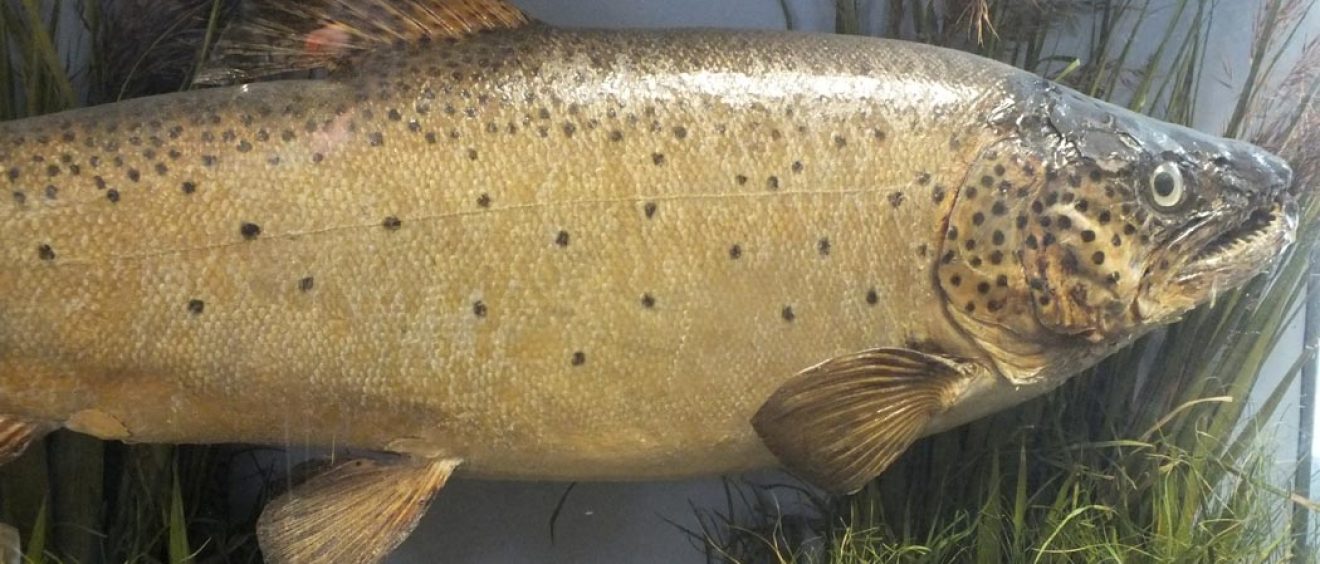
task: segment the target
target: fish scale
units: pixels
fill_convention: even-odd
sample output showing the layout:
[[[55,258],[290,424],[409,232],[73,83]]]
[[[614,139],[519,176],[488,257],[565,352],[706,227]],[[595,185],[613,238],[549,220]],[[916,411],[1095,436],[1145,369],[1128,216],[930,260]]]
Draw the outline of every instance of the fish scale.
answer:
[[[559,30],[533,23],[498,0],[318,0],[297,4],[261,1],[224,38],[204,81],[253,80],[248,84],[150,98],[0,125],[0,180],[13,194],[0,208],[0,462],[55,427],[131,442],[239,442],[344,446],[382,454],[331,466],[264,509],[256,531],[271,562],[370,562],[398,545],[454,470],[476,477],[575,480],[677,478],[781,465],[831,492],[854,492],[879,475],[916,440],[1041,395],[1126,344],[1259,273],[1295,236],[1297,213],[1288,165],[1257,147],[1154,121],[992,61],[934,47],[864,38],[763,32]],[[322,69],[325,78],[262,81],[272,73]]]
[[[24,412],[59,421],[92,408],[124,423],[127,439],[147,441],[227,440],[331,442],[383,449],[400,440],[467,459],[469,471],[499,475],[679,476],[752,467],[770,462],[746,422],[762,397],[801,368],[846,351],[937,336],[969,356],[977,353],[941,316],[933,288],[920,284],[937,232],[912,240],[905,224],[934,224],[940,208],[928,194],[933,184],[958,184],[957,158],[922,148],[942,144],[954,130],[908,109],[885,116],[890,91],[871,89],[885,72],[919,83],[907,70],[927,53],[894,59],[894,49],[840,37],[824,49],[796,49],[794,35],[577,33],[537,29],[487,36],[437,49],[396,51],[328,81],[268,83],[126,103],[112,116],[92,110],[5,126],[5,138],[74,135],[94,145],[15,145],[15,162],[68,150],[85,169],[81,175],[59,174],[60,199],[6,212],[3,224],[6,260],[19,275],[3,281],[7,374],[30,370],[34,357],[78,351],[76,360],[45,366],[39,390],[107,382],[124,391],[23,406]],[[980,92],[953,84],[937,100],[970,112]],[[802,67],[838,76],[828,85],[794,84]],[[822,95],[840,105],[824,116],[807,113]],[[100,175],[121,199],[111,204],[90,177]],[[641,74],[650,78],[649,88],[615,88]],[[168,413],[163,419],[143,399],[147,389]],[[38,243],[55,248],[56,260],[41,260]],[[770,43],[794,57],[763,56]],[[966,68],[969,80],[998,71]],[[251,414],[242,421],[228,420],[231,409]],[[678,95],[697,84],[702,96]],[[709,455],[678,457],[696,447]],[[577,60],[603,62],[585,71]]]

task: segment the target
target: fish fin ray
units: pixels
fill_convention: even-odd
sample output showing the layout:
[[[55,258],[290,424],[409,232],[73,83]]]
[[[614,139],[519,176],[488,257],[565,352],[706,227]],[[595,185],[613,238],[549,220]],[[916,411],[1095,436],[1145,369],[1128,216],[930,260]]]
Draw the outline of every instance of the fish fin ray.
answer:
[[[391,552],[410,534],[426,511],[434,494],[442,488],[458,463],[454,460],[386,462],[358,459],[337,465],[297,486],[272,502],[262,513],[257,526],[258,539],[266,560],[273,563],[330,562],[378,562]]]
[[[0,415],[0,466],[20,457],[32,443],[39,440],[54,428],[50,425],[46,425],[21,418],[4,415]]]
[[[193,83],[200,85],[221,85],[245,82],[292,72],[337,68],[348,64],[360,54],[395,45],[449,39],[462,39],[483,31],[518,28],[532,23],[525,14],[506,0],[315,0],[292,2],[284,0],[248,0],[234,22],[222,34],[210,59],[197,73]]]
[[[790,471],[827,490],[848,493],[855,492],[881,473],[915,441],[933,417],[951,407],[981,365],[961,360],[907,349],[882,348],[835,358],[801,372],[778,389],[757,412],[751,422],[766,446]]]

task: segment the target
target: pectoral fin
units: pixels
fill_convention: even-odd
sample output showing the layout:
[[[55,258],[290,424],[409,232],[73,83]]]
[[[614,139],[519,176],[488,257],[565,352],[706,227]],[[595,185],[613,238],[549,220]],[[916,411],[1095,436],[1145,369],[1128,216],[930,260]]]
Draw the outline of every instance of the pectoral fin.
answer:
[[[263,512],[257,525],[257,534],[266,561],[274,563],[367,563],[380,561],[402,542],[415,527],[437,491],[442,488],[458,462],[453,460],[389,463],[363,459],[351,461],[334,467],[308,480],[274,501]]]
[[[38,440],[51,430],[52,426],[38,423],[10,416],[0,415],[0,464],[4,464],[20,457],[30,444]]]
[[[789,469],[818,486],[835,492],[852,493],[880,474],[919,437],[927,422],[953,404],[976,372],[983,369],[977,364],[906,349],[877,349],[830,360],[800,373],[777,390],[755,415],[752,424],[770,451]]]

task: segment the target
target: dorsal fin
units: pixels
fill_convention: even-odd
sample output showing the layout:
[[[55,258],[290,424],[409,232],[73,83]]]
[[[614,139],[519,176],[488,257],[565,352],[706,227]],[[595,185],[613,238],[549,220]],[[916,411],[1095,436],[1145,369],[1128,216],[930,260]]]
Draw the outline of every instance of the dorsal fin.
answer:
[[[386,46],[444,39],[461,39],[482,31],[523,27],[531,22],[523,12],[505,0],[246,0],[238,16],[222,35],[209,62],[197,73],[194,83],[201,85],[233,84],[291,72],[337,68],[360,54]]]

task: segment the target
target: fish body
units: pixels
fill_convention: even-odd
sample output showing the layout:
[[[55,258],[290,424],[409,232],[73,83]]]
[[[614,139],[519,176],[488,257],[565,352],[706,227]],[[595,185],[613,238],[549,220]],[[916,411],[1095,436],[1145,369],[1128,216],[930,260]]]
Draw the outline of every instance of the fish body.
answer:
[[[0,181],[12,195],[0,205],[0,412],[36,430],[62,426],[105,438],[139,442],[309,443],[383,451],[444,464],[406,476],[434,490],[453,467],[478,477],[546,479],[651,479],[733,472],[781,463],[829,489],[849,491],[878,473],[912,441],[1039,395],[1112,351],[1255,274],[1291,239],[1295,221],[1286,164],[1254,147],[1155,122],[991,61],[934,47],[874,39],[767,32],[681,31],[570,31],[532,25],[448,41],[421,41],[372,50],[322,79],[273,81],[147,98],[0,125]],[[372,471],[345,470],[366,484]]]
[[[471,472],[503,476],[574,478],[668,477],[746,469],[773,462],[747,423],[766,396],[799,370],[831,357],[884,344],[931,340],[967,358],[984,356],[944,313],[939,289],[930,283],[942,244],[941,222],[973,154],[995,136],[977,117],[1005,102],[1019,74],[965,55],[899,43],[767,33],[570,32],[539,29],[483,36],[446,48],[387,55],[355,76],[327,81],[292,81],[150,98],[0,126],[23,202],[5,201],[3,303],[4,411],[60,422],[85,418],[118,422],[94,434],[137,441],[337,444],[396,451],[400,443],[463,458]]]

